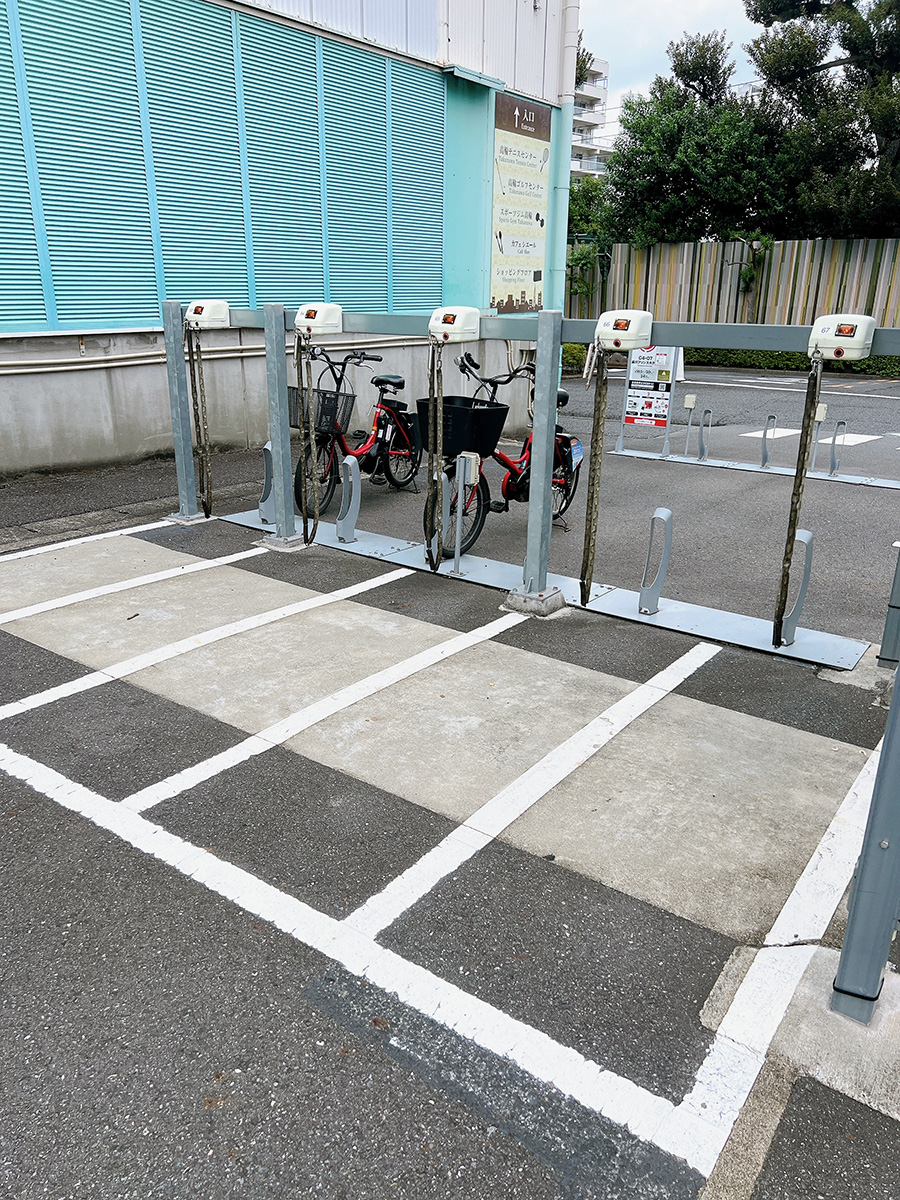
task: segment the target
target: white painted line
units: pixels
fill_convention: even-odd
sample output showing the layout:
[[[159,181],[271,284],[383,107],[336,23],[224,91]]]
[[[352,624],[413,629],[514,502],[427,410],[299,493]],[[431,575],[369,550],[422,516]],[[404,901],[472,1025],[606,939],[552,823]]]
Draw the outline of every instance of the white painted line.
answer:
[[[786,437],[799,435],[802,431],[798,429],[784,428],[777,428],[773,431],[769,430],[767,436],[775,440]],[[743,433],[737,436],[762,439],[766,433],[765,429],[760,431],[748,432]]]
[[[837,440],[838,445],[854,446],[863,444],[877,440],[883,440],[882,435],[867,435],[848,433],[838,435]],[[833,437],[820,439],[820,444],[825,445],[831,445],[834,441]]]
[[[20,551],[0,555],[0,565],[6,562],[25,558],[95,541],[147,531],[173,524],[172,520],[164,519],[155,522],[103,532],[98,534],[82,536],[60,542],[43,545]]]
[[[227,638],[253,630],[303,612],[348,599],[413,574],[410,568],[400,568],[371,579],[328,593],[317,595],[295,603],[229,623],[189,637],[87,674],[67,683],[42,691],[0,707],[0,721],[107,683]]]
[[[723,381],[703,380],[697,379],[688,381],[692,385],[730,388],[740,388],[758,391],[767,391],[782,392],[805,396],[806,388],[795,388],[775,386],[764,386],[748,383],[731,383]],[[868,393],[863,393],[851,391],[852,398],[872,398],[894,400],[898,399],[897,395]],[[822,388],[822,394],[835,395],[847,398],[847,392],[843,387],[839,388]]]
[[[196,562],[70,594],[0,614],[0,625],[88,600],[176,577],[210,569],[264,554],[268,552],[264,547],[257,547],[218,558]]]
[[[192,787],[257,754],[283,743],[300,732],[358,702],[449,657],[489,639],[528,619],[527,615],[512,613],[470,632],[461,634],[343,688],[286,717],[224,752],[127,797],[120,803],[136,812],[141,812]]]
[[[823,935],[852,877],[865,828],[880,751],[874,751],[858,775],[772,927],[735,996],[692,1088],[673,1116],[681,1114],[694,1120],[693,1140],[684,1144],[685,1128],[668,1117],[658,1133],[660,1147],[688,1156],[707,1177],[712,1171],[764,1063],[767,1051],[817,947],[813,944]]]
[[[344,923],[370,937],[375,937],[434,888],[442,880],[489,843],[623,730],[718,653],[722,647],[702,643],[609,708],[499,792],[437,846],[347,917]]]
[[[482,1048],[508,1060],[541,1081],[646,1140],[653,1141],[656,1129],[665,1128],[685,1138],[696,1121],[681,1119],[672,1103],[583,1057],[579,1053],[378,944],[339,921],[317,911],[232,864],[168,832],[134,812],[76,784],[43,765],[0,745],[0,770],[28,784],[32,789],[106,830],[299,941],[400,1000],[404,1004]],[[697,1167],[681,1147],[675,1153]]]

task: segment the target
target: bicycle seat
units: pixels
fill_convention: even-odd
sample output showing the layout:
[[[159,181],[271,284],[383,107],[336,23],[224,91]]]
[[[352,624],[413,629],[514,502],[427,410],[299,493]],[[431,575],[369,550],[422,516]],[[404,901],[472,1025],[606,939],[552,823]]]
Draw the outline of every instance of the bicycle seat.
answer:
[[[373,377],[372,384],[378,388],[384,388],[389,387],[398,390],[402,390],[405,386],[405,382],[404,378],[398,375],[392,375],[384,374]]]
[[[569,393],[563,389],[557,389],[557,407],[563,408],[569,403]]]
[[[382,396],[378,399],[381,406],[395,412],[403,412],[407,411],[407,404],[403,401]]]

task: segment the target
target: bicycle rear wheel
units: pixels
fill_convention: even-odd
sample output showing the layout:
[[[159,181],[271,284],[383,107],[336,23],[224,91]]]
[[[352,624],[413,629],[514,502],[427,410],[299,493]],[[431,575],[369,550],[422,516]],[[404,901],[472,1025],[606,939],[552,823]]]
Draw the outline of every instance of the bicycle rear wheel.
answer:
[[[396,488],[405,488],[413,482],[418,471],[422,452],[409,442],[401,429],[394,426],[383,461],[385,474],[390,484]]]
[[[463,501],[463,524],[461,544],[461,553],[468,552],[480,536],[490,505],[490,493],[486,479],[480,474],[477,483],[465,485]],[[447,526],[442,531],[442,557],[451,559],[455,553],[455,544],[459,490],[456,478],[456,465],[453,461],[444,468],[450,483],[450,518]],[[428,522],[427,500],[423,515],[423,526],[426,542],[430,541],[435,531],[435,521]],[[440,502],[439,489],[435,496],[435,504]]]
[[[571,504],[577,489],[580,472],[580,464],[571,471],[566,468],[558,468],[554,472],[552,483],[552,512],[554,518],[562,516],[567,510]]]

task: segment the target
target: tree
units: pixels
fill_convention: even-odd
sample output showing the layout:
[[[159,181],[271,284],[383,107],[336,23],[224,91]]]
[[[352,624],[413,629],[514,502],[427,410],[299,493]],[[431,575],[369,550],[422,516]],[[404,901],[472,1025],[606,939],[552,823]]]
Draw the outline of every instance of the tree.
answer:
[[[630,96],[624,101],[620,135],[607,165],[608,193],[606,213],[612,238],[642,245],[725,236],[736,227],[768,226],[769,213],[777,203],[765,127],[760,127],[750,101],[734,96],[728,87],[734,66],[723,34],[715,33],[685,37],[667,48],[673,68],[673,78],[656,77],[648,96]]]
[[[785,147],[807,160],[807,169],[798,186],[798,200],[822,233],[834,236],[894,235],[900,231],[900,0],[744,0],[748,16],[768,28],[746,48],[765,85],[758,103],[777,111],[784,133]],[[814,142],[818,152],[810,156],[809,143]],[[842,165],[839,171],[830,166],[836,161]]]
[[[632,96],[624,102],[621,133],[608,164],[605,229],[615,239],[643,243],[727,237],[733,229],[757,229],[779,238],[900,236],[900,0],[744,0],[748,15],[769,25],[747,48],[762,80],[751,94],[736,95],[732,80],[734,66],[724,34],[688,35],[668,46],[672,76],[656,78],[648,96]]]
[[[572,181],[570,189],[568,220],[568,236],[570,241],[602,242],[606,235],[606,228],[608,223],[606,190],[603,177],[598,175],[588,175]]]

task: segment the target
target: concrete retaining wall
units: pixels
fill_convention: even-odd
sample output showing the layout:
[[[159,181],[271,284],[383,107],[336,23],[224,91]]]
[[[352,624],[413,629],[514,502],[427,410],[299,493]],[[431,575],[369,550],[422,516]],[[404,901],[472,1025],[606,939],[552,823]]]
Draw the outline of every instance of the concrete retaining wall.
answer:
[[[0,478],[34,471],[74,469],[133,461],[173,452],[162,329],[131,331],[10,335],[0,337]],[[224,330],[203,334],[210,435],[217,447],[259,448],[269,437],[262,330]],[[404,397],[409,401],[428,395],[427,348],[423,339],[347,337],[342,342],[384,355],[375,372],[400,373],[407,381]],[[368,369],[348,375],[358,396],[353,428],[369,427],[376,395]],[[505,432],[521,437],[527,422],[527,388],[523,382],[501,393],[511,409]],[[468,349],[491,375],[507,370],[506,342],[482,342]],[[471,392],[459,375],[449,348],[445,353],[445,391],[449,394]],[[288,381],[293,382],[293,367],[289,362]]]

